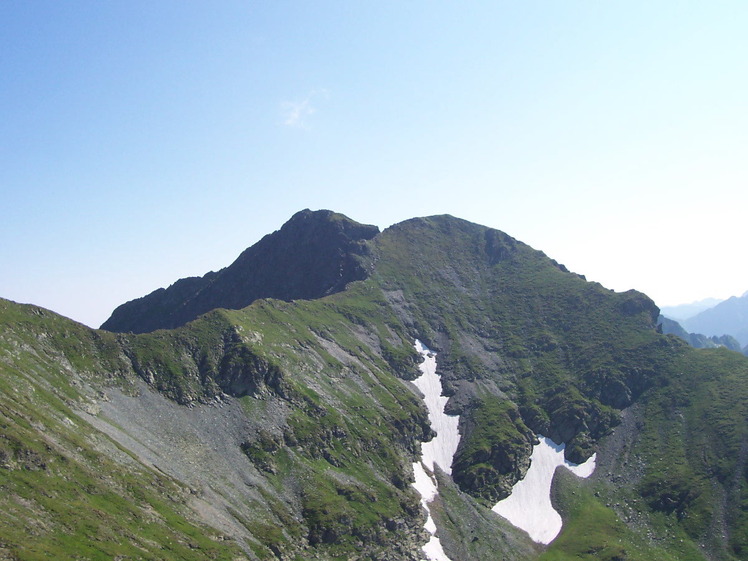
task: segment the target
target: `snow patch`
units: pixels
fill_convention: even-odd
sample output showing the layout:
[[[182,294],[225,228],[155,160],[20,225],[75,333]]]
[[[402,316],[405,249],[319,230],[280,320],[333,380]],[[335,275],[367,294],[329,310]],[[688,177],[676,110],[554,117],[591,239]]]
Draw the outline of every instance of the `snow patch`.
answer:
[[[436,535],[437,527],[430,512],[429,503],[432,502],[438,493],[436,478],[431,474],[427,473],[421,462],[415,462],[413,466],[415,477],[415,482],[413,485],[421,495],[421,503],[427,512],[427,520],[423,528],[431,534],[429,541],[421,548],[429,561],[451,561],[444,551],[439,539]]]
[[[444,411],[448,398],[442,395],[441,377],[436,374],[436,355],[416,339],[415,348],[425,359],[419,367],[422,375],[412,382],[423,393],[430,424],[437,434],[431,441],[422,443],[422,460],[413,464],[415,479],[413,486],[421,496],[421,502],[427,512],[427,521],[424,527],[431,535],[428,543],[423,546],[422,550],[429,561],[451,561],[444,551],[439,539],[436,535],[437,527],[431,515],[429,505],[438,495],[438,484],[433,472],[437,464],[446,474],[451,474],[451,464],[458,445],[460,436],[458,429],[459,417],[446,415]]]
[[[459,416],[451,416],[444,413],[445,408],[448,398],[442,395],[441,375],[436,374],[436,355],[418,340],[414,343],[416,350],[424,357],[424,361],[419,367],[423,374],[412,382],[424,395],[424,400],[428,411],[428,415],[431,426],[438,434],[430,441],[422,444],[422,461],[429,470],[433,472],[436,463],[444,472],[451,475],[451,464],[459,443],[460,437],[458,429]]]
[[[558,512],[552,507],[550,493],[553,476],[558,466],[563,466],[579,477],[588,478],[595,470],[596,453],[582,464],[574,464],[564,458],[565,444],[557,444],[548,438],[538,434],[539,443],[533,449],[530,466],[524,478],[515,484],[510,495],[496,504],[492,510],[505,518],[515,526],[527,532],[532,540],[538,543],[547,544],[557,537],[562,527],[562,520]]]

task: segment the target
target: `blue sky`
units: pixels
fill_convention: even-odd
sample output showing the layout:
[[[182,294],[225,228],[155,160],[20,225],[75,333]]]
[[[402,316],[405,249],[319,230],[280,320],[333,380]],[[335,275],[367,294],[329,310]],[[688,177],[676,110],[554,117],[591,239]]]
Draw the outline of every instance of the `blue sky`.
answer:
[[[319,2],[7,1],[0,3],[0,181],[3,205],[0,226],[0,297],[38,304],[97,327],[117,305],[177,280],[225,267],[243,250],[303,208],[329,208],[382,228],[414,216],[447,213],[503,230],[612,290],[640,289],[664,306],[748,291],[748,269],[743,252],[748,221],[748,4],[744,2]]]

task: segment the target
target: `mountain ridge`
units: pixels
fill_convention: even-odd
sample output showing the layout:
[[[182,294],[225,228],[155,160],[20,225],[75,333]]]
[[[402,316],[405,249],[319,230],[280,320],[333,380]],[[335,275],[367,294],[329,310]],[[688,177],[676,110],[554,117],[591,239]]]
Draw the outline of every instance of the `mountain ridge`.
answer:
[[[723,299],[711,298],[706,298],[701,300],[679,305],[669,306],[662,306],[661,311],[662,315],[667,317],[670,319],[681,322],[691,318],[699,313],[716,305],[724,301]]]
[[[406,220],[362,242],[354,260],[367,274],[338,290],[314,299],[257,299],[242,309],[213,309],[177,328],[138,334],[92,330],[39,308],[0,301],[0,483],[6,491],[0,509],[13,514],[0,519],[0,550],[16,557],[123,555],[154,559],[327,559],[416,560],[422,558],[424,512],[411,485],[419,444],[432,436],[423,402],[409,380],[418,375],[415,338],[436,351],[448,412],[460,414],[461,438],[450,478],[437,470],[440,498],[429,505],[447,554],[463,561],[482,560],[498,554],[515,561],[535,559],[731,560],[748,558],[748,500],[744,449],[748,449],[748,359],[722,349],[693,350],[676,337],[657,333],[658,307],[640,292],[616,293],[583,278],[507,234],[446,215]],[[553,490],[564,519],[562,533],[544,549],[488,509],[524,475],[537,433],[566,444],[566,457],[575,463],[597,452],[599,469],[586,481],[558,477]],[[123,489],[132,508],[104,493],[106,485]],[[140,530],[130,520],[152,519],[151,510],[161,513],[157,521]],[[78,518],[70,517],[65,504],[80,505]],[[70,488],[77,477],[86,485]]]
[[[711,336],[731,335],[737,339],[742,346],[748,347],[748,296],[744,295],[739,297],[734,296],[694,316],[683,322],[685,327],[689,330]]]
[[[688,333],[678,322],[663,315],[658,319],[662,333],[675,335],[687,342],[691,346],[697,348],[713,348],[724,347],[730,350],[744,354],[748,351],[748,345],[745,349],[741,348],[739,341],[730,335],[715,336],[715,335],[709,337],[699,333]]]
[[[169,287],[158,289],[145,296],[119,306],[100,327],[109,331],[142,333],[161,329],[178,327],[215,308],[240,309],[261,298],[275,298],[285,300],[317,298],[343,289],[348,282],[365,278],[366,272],[359,262],[366,251],[364,242],[375,236],[380,230],[375,226],[359,224],[340,214],[327,210],[312,211],[306,209],[297,213],[277,231],[267,235],[246,250],[229,266],[217,272],[210,272],[201,277],[191,277],[179,280]]]

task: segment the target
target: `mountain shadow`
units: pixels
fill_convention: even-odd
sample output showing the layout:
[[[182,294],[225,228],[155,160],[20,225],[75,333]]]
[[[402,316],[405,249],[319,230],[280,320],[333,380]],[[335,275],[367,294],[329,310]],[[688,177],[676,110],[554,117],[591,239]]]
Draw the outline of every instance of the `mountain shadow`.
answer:
[[[245,251],[229,266],[217,272],[210,272],[203,276],[181,279],[166,289],[161,288],[143,297],[120,305],[100,327],[108,331],[141,333],[178,327],[215,308],[241,309],[260,298],[273,298],[288,301],[296,299],[314,299],[343,290],[349,282],[365,279],[367,273],[360,259],[367,251],[366,241],[374,237],[380,230],[375,226],[359,224],[342,215],[327,210],[311,211],[307,209],[296,214],[279,230],[266,236]]]

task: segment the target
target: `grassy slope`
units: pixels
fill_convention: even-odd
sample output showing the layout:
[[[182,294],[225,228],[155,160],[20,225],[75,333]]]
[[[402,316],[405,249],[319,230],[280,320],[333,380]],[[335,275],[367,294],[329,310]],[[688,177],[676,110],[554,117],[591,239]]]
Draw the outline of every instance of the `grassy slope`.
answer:
[[[161,536],[150,537],[150,529],[131,528],[128,521],[143,518],[134,506],[132,514],[124,507],[139,504],[127,491],[139,492],[137,480],[149,484],[145,468],[132,461],[124,468],[93,449],[98,436],[73,411],[74,406],[84,407],[97,396],[80,394],[87,381],[105,385],[115,383],[127,389],[136,373],[164,394],[185,405],[208,400],[225,392],[241,397],[249,414],[258,415],[266,402],[283,402],[291,413],[285,418],[268,418],[268,429],[249,435],[241,448],[279,494],[267,496],[265,506],[253,510],[237,504],[234,515],[260,543],[251,547],[258,558],[300,554],[310,547],[325,559],[347,559],[355,554],[376,555],[376,551],[400,551],[406,560],[420,541],[421,511],[417,495],[409,484],[409,467],[420,440],[428,434],[425,412],[416,394],[405,389],[391,371],[415,371],[415,353],[397,321],[371,287],[354,287],[344,302],[337,299],[292,304],[265,300],[243,311],[216,311],[180,329],[143,335],[119,336],[93,331],[44,310],[2,302],[3,381],[10,397],[13,387],[47,387],[46,393],[30,388],[27,409],[14,400],[8,404],[1,456],[9,462],[0,475],[9,477],[8,513],[45,494],[41,483],[28,490],[28,498],[14,491],[30,473],[47,477],[50,460],[42,454],[36,464],[46,466],[42,470],[28,469],[21,459],[38,454],[20,444],[42,440],[41,428],[63,447],[54,462],[63,481],[80,482],[98,494],[95,483],[88,484],[87,471],[113,483],[124,500],[115,500],[111,491],[99,500],[113,510],[110,517],[97,511],[79,521],[87,533],[75,535],[81,551],[120,532],[160,544],[189,540],[194,531],[169,525],[177,515],[172,512]],[[42,507],[26,514],[3,519],[7,548],[30,555],[21,537],[26,520],[44,512]],[[49,523],[56,533],[67,526],[67,516],[86,504],[74,494],[52,494],[51,503],[71,504],[72,510]],[[34,547],[56,551],[56,534],[44,532]],[[74,462],[68,461],[68,452],[80,448],[91,453]],[[59,423],[48,418],[59,407],[66,407]],[[143,508],[165,511],[154,499]],[[205,553],[209,549],[201,542],[189,542]],[[178,484],[174,488],[166,497],[177,496]]]
[[[657,512],[660,522],[669,525],[676,524],[691,537],[704,544],[715,558],[748,558],[748,494],[746,490],[746,459],[748,455],[748,363],[742,355],[723,349],[685,349],[677,356],[666,384],[647,395],[644,401],[647,417],[637,451],[648,467],[639,488],[649,507]]]
[[[438,350],[442,350],[441,363],[448,381],[469,380],[478,388],[499,389],[519,406],[528,428],[567,442],[573,459],[582,460],[592,454],[594,442],[618,421],[614,408],[628,405],[657,375],[650,359],[658,354],[659,336],[652,330],[654,305],[643,295],[633,292],[620,295],[565,271],[542,254],[502,234],[461,221],[437,217],[407,222],[385,232],[379,240],[383,257],[376,267],[383,286],[404,292],[406,301],[419,303],[410,310],[415,330],[424,332]],[[418,251],[413,255],[409,247],[413,238],[420,240]],[[518,424],[514,432],[521,441],[522,428]]]
[[[406,390],[393,374],[391,363],[403,369],[415,369],[415,354],[408,341],[401,336],[402,328],[386,308],[376,289],[357,283],[344,298],[336,295],[324,300],[295,302],[263,301],[241,311],[224,312],[237,327],[247,345],[264,359],[277,365],[283,376],[284,395],[294,406],[282,435],[272,436],[251,446],[247,453],[257,458],[263,457],[274,462],[272,478],[278,487],[298,486],[307,539],[319,551],[345,559],[353,553],[390,547],[401,540],[404,549],[411,544],[409,534],[418,533],[420,513],[417,496],[408,483],[409,463],[416,451],[417,439],[423,437],[427,429],[425,413],[415,393]]]
[[[567,456],[578,461],[590,455],[599,441],[617,425],[620,410],[639,400],[644,404],[641,439],[632,453],[644,467],[643,479],[631,493],[610,483],[604,490],[613,502],[629,500],[642,502],[643,525],[622,522],[617,514],[592,497],[567,514],[572,521],[564,535],[548,552],[548,558],[585,558],[615,535],[629,554],[610,554],[609,558],[637,558],[632,551],[644,551],[639,558],[647,558],[653,553],[640,543],[647,531],[666,535],[659,556],[701,559],[705,553],[716,559],[748,558],[745,543],[747,420],[748,360],[734,352],[694,350],[653,330],[657,311],[649,299],[637,292],[618,294],[569,273],[540,253],[504,235],[446,217],[411,220],[386,231],[378,240],[382,257],[376,268],[379,281],[391,292],[401,291],[411,306],[400,311],[418,332],[425,332],[440,355],[440,363],[463,409],[476,408],[471,415],[499,421],[496,398],[485,399],[486,393],[517,404],[523,423],[510,414],[491,431],[476,429],[466,435],[456,460],[455,478],[472,494],[494,501],[492,490],[502,488],[500,473],[493,480],[479,461],[499,449],[522,453],[524,426],[568,443]],[[500,472],[500,454],[493,454],[493,464]],[[475,490],[469,483],[482,478],[484,484]],[[411,240],[419,240],[417,251],[412,251]],[[471,478],[478,467],[480,478]]]
[[[562,469],[558,471],[554,487],[555,495],[555,503],[560,510],[565,522],[561,534],[540,557],[540,561],[569,561],[583,559],[590,560],[615,561],[625,560],[634,561],[672,561],[690,559],[703,559],[702,555],[692,556],[683,556],[684,550],[689,550],[693,553],[694,547],[690,543],[684,547],[662,547],[648,538],[645,534],[625,524],[618,513],[599,497],[605,495],[604,484],[597,482],[583,482]],[[617,500],[621,498],[615,495]]]
[[[0,301],[0,485],[0,553],[11,559],[111,559],[116,557],[146,559],[232,559],[241,552],[232,543],[219,541],[215,532],[195,522],[186,507],[186,491],[175,482],[140,465],[80,419],[73,409],[91,401],[91,396],[82,393],[81,378],[97,373],[113,378],[120,376],[115,369],[121,366],[113,336],[98,333],[41,309]]]
[[[568,444],[567,453],[577,461],[590,455],[617,424],[621,409],[638,402],[637,437],[630,448],[629,487],[601,473],[586,485],[559,482],[558,493],[567,523],[561,537],[543,554],[547,559],[701,559],[707,550],[716,559],[748,559],[746,531],[746,420],[748,360],[727,351],[695,351],[653,330],[656,307],[637,292],[616,294],[564,270],[545,256],[503,234],[445,216],[409,221],[388,230],[375,240],[372,279],[350,285],[347,291],[321,300],[292,302],[260,301],[241,311],[215,311],[180,329],[135,336],[117,336],[88,329],[38,309],[3,303],[1,333],[4,431],[1,452],[8,466],[0,467],[9,515],[1,520],[7,547],[22,548],[20,529],[33,519],[41,526],[34,547],[58,547],[55,536],[68,531],[66,515],[44,512],[73,490],[65,490],[43,505],[43,485],[25,486],[24,478],[43,478],[55,473],[63,480],[93,481],[85,489],[97,490],[97,474],[126,495],[128,501],[101,500],[104,524],[94,515],[81,517],[78,543],[108,543],[107,528],[122,523],[133,547],[170,543],[186,544],[202,530],[190,522],[175,482],[114,461],[92,447],[98,437],[70,412],[70,402],[92,400],[70,381],[76,378],[128,387],[135,373],[180,404],[208,401],[224,392],[240,397],[252,414],[271,409],[262,404],[285,403],[287,417],[268,420],[268,429],[248,436],[241,448],[285,502],[268,495],[265,505],[284,526],[279,531],[267,518],[244,510],[235,514],[262,544],[253,551],[257,557],[304,555],[305,548],[326,559],[347,559],[356,554],[375,556],[397,551],[403,560],[416,548],[421,508],[408,482],[409,464],[426,432],[424,411],[416,396],[397,379],[416,375],[412,339],[418,336],[439,352],[439,364],[456,412],[463,413],[463,442],[455,463],[455,480],[479,501],[490,505],[519,475],[531,432],[541,432]],[[477,504],[450,487],[438,512],[456,541],[478,528],[484,537],[494,523]],[[517,560],[534,556],[528,544],[501,529],[497,544],[512,544],[501,554]],[[158,540],[127,524],[151,511],[168,513],[154,519]],[[199,546],[214,555],[230,555],[232,545],[210,541]],[[487,546],[476,545],[461,549],[465,559],[480,559]]]

